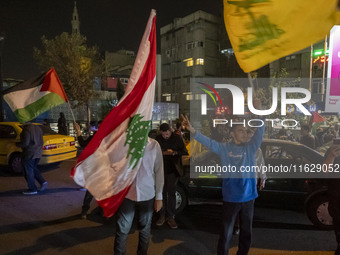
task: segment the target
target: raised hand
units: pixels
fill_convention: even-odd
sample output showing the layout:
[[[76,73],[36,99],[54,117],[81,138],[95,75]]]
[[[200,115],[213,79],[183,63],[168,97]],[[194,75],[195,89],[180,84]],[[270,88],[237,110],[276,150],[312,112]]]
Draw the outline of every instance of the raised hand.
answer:
[[[192,133],[195,133],[195,130],[192,126],[187,116],[185,116],[182,114],[181,113],[182,120],[183,118],[182,124],[184,127]]]

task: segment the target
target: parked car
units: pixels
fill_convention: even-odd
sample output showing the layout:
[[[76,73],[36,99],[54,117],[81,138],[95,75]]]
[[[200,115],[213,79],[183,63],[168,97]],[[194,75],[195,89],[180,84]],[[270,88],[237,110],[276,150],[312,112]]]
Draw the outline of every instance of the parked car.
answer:
[[[256,200],[256,206],[261,206],[295,208],[304,208],[309,218],[314,225],[321,229],[332,229],[332,219],[328,212],[327,179],[288,178],[274,178],[273,174],[267,172],[267,181],[264,189],[259,192],[259,196]],[[222,183],[222,179],[217,175],[209,175],[211,174],[202,175],[198,178],[190,178],[190,166],[185,166],[185,174],[178,182],[176,195],[177,201],[177,211],[183,210],[187,204],[202,203],[221,203],[222,199],[221,187]],[[319,164],[323,162],[323,156],[318,152],[306,146],[299,143],[285,140],[265,139],[261,146],[266,165],[288,165],[293,164],[297,165],[314,164]],[[220,161],[217,155],[215,156],[209,156],[209,164],[214,165]]]
[[[75,144],[75,138],[70,136],[61,135],[56,133],[51,129],[49,127],[34,123],[36,125],[42,128],[44,144],[42,157],[39,163],[40,165],[44,165],[59,162],[68,159],[76,157],[77,151]],[[18,173],[22,172],[21,155],[22,149],[16,145],[20,141],[20,134],[22,131],[22,125],[18,122],[0,122],[0,165],[8,165],[13,172]]]

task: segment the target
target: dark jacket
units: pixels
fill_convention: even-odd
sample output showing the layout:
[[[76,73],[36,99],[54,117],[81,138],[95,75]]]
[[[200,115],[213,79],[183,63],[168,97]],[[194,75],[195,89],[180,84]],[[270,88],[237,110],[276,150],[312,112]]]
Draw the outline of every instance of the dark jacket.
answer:
[[[78,142],[81,147],[84,148],[88,145],[94,136],[96,132],[94,132],[93,135],[91,135],[86,139],[83,138],[83,136],[78,136],[77,139],[78,137]]]
[[[300,143],[305,145],[313,149],[317,148],[315,146],[315,139],[313,135],[309,134],[308,135],[302,136],[300,142]]]
[[[44,145],[43,137],[43,133],[41,127],[38,126],[31,123],[30,123],[23,125],[23,130],[20,135],[20,140],[21,140],[20,144],[19,144],[23,151],[23,155],[22,153],[24,159],[32,159],[41,158],[43,150],[43,143]]]
[[[67,126],[65,117],[60,117],[58,120],[58,133],[63,135],[67,135]]]
[[[178,154],[173,156],[171,155],[163,155],[164,165],[164,172],[167,173],[173,173],[173,172],[177,173],[181,176],[183,174],[182,171],[181,159],[182,155],[188,155],[188,153],[184,143],[182,137],[174,133],[173,132],[169,139],[166,140],[160,135],[157,136],[156,139],[160,145],[162,151],[167,151],[169,148]]]

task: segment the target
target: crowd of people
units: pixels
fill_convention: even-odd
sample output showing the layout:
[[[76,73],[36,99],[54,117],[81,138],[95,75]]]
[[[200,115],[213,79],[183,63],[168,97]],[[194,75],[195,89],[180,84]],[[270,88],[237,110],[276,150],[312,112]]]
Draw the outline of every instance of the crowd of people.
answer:
[[[157,133],[151,132],[148,139],[141,165],[135,180],[116,214],[116,221],[117,227],[114,245],[114,254],[125,254],[127,238],[136,214],[140,232],[137,254],[147,254],[153,216],[153,212],[157,212],[155,226],[161,226],[165,223],[172,229],[177,229],[176,214],[176,185],[179,179],[183,175],[182,156],[188,155],[184,132],[189,131],[192,138],[209,150],[191,155],[194,160],[210,157],[211,153],[217,155],[222,165],[230,164],[237,167],[258,165],[265,164],[260,146],[262,142],[265,128],[264,126],[254,129],[247,128],[242,125],[234,125],[228,130],[220,125],[211,132],[211,137],[203,135],[192,126],[188,118],[182,115],[182,122],[178,122],[174,131],[168,123],[161,124]],[[240,236],[237,255],[248,254],[251,245],[254,202],[258,195],[258,190],[265,188],[266,175],[262,173],[238,173],[237,176],[223,176],[222,189],[223,200],[221,229],[217,249],[217,254],[228,254],[232,235],[236,233]],[[41,129],[31,123],[25,123],[21,136],[21,141],[19,145],[23,148],[22,160],[28,189],[22,193],[29,196],[47,190],[47,182],[40,173],[37,167],[42,154],[43,139]],[[314,137],[308,125],[303,125],[301,129],[300,142],[314,149],[334,139],[339,136],[334,128],[318,128]],[[334,179],[330,181],[328,190],[330,199],[329,211],[333,218],[336,238],[338,244],[335,254],[340,255],[340,186],[339,179]],[[324,165],[340,163],[340,145],[334,145],[326,151]],[[94,133],[86,138],[82,136],[81,128],[77,123],[73,123],[79,144],[83,148],[90,142],[102,122],[98,121],[93,129]],[[85,195],[80,216],[86,220],[93,196],[88,190]],[[61,128],[60,132],[65,132],[66,121],[61,113],[58,123]],[[280,131],[278,139],[288,139],[286,133]],[[260,108],[261,102],[255,99],[256,108]],[[35,180],[40,186],[36,187]],[[47,121],[43,125],[50,125]]]
[[[311,148],[316,150],[323,146],[328,144],[335,139],[340,137],[340,128],[330,125],[326,127],[319,127],[315,129],[314,136],[312,133],[312,127],[306,124],[305,125],[301,125],[300,130],[300,136],[294,136],[292,132],[283,128],[278,131],[278,132],[274,134],[269,138],[277,139],[295,141],[305,145]]]

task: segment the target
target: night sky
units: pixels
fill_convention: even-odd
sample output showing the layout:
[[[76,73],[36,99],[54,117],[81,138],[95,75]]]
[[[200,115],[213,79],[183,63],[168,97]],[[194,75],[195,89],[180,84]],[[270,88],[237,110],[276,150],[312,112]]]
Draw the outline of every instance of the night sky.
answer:
[[[87,37],[88,45],[98,45],[100,52],[115,51],[122,49],[137,51],[151,9],[157,9],[157,35],[161,27],[170,23],[177,17],[183,17],[198,10],[202,10],[217,15],[222,15],[223,4],[222,0],[215,0],[211,1],[203,0],[108,0],[78,0],[77,5],[80,22],[80,33]],[[2,66],[4,78],[25,79],[38,75],[40,71],[33,60],[33,47],[41,48],[41,38],[44,34],[49,40],[65,31],[71,33],[71,21],[74,4],[74,0],[0,0],[0,32],[5,38],[3,49]]]

